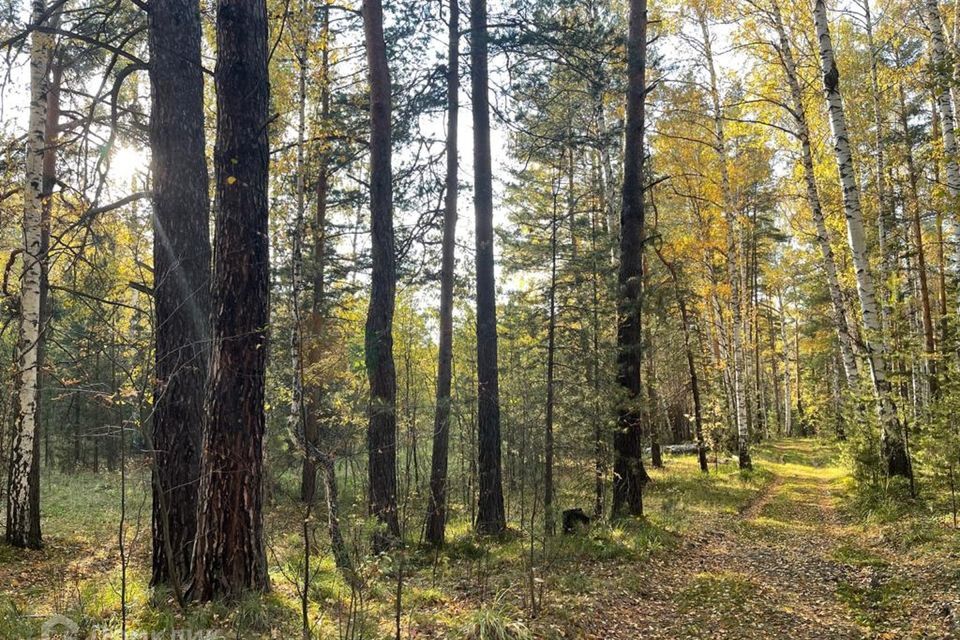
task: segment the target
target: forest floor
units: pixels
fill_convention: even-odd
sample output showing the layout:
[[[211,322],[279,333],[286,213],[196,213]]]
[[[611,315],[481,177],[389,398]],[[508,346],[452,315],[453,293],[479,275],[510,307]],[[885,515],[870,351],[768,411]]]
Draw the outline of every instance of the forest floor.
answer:
[[[596,610],[607,612],[589,628],[589,636],[606,640],[644,638],[793,638],[797,639],[896,638],[960,638],[960,565],[956,532],[946,529],[943,520],[906,518],[895,523],[853,517],[842,502],[847,486],[845,475],[832,458],[833,450],[811,440],[784,441],[765,447],[759,463],[774,476],[762,492],[737,516],[719,519],[711,529],[689,539],[677,553],[658,554],[636,569],[636,594],[631,598],[615,593],[597,599]]]
[[[377,640],[396,637],[396,592],[401,585],[400,637],[406,639],[507,640],[581,638],[601,640],[709,638],[745,639],[756,638],[960,638],[960,537],[939,496],[921,479],[921,499],[913,502],[882,501],[869,510],[854,500],[853,487],[833,445],[810,439],[772,442],[756,448],[754,472],[740,472],[730,459],[701,475],[692,456],[668,457],[665,469],[655,469],[645,497],[646,518],[613,525],[603,523],[582,534],[545,539],[515,496],[510,499],[511,521],[528,523],[499,542],[471,534],[468,511],[456,504],[446,546],[440,553],[410,544],[407,551],[361,563],[362,588],[350,590],[331,564],[319,525],[317,552],[311,557],[310,614],[313,637]],[[120,638],[122,579],[118,545],[119,473],[50,475],[44,487],[45,547],[40,551],[22,551],[0,544],[0,640],[39,637],[41,624],[55,613],[80,623],[82,638]],[[274,490],[266,518],[272,591],[237,602],[178,608],[169,594],[149,590],[149,475],[145,466],[128,473],[125,550],[128,558],[126,592],[128,638],[205,637],[173,635],[173,631],[216,629],[222,638],[301,638],[299,584],[302,580],[301,510],[292,487]],[[561,469],[563,506],[589,505],[591,501],[577,469]],[[368,535],[362,518],[347,517],[345,523],[358,549]],[[349,496],[343,498],[353,511],[362,511],[362,496]]]

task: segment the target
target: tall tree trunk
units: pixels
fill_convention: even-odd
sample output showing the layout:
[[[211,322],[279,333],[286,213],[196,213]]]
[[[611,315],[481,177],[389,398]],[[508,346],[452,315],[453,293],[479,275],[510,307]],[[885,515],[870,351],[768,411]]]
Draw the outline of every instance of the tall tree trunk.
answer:
[[[396,449],[397,440],[396,407],[396,375],[393,353],[392,325],[395,305],[396,277],[392,200],[391,83],[383,34],[383,12],[380,0],[363,0],[363,17],[370,90],[370,190],[372,263],[370,300],[365,329],[366,368],[370,386],[369,422],[367,439],[369,462],[369,512],[384,525],[386,532],[375,536],[374,545],[381,550],[400,536],[397,506]]]
[[[471,77],[473,104],[475,207],[476,228],[477,330],[478,440],[479,498],[476,528],[482,534],[501,534],[506,528],[502,485],[501,458],[501,436],[497,350],[496,287],[494,271],[492,167],[489,117],[487,5],[486,0],[471,0]]]
[[[834,140],[834,147],[843,196],[849,243],[857,280],[857,286],[865,335],[865,345],[871,370],[881,429],[881,442],[882,452],[889,475],[912,476],[912,470],[892,395],[891,384],[887,377],[886,347],[879,320],[874,284],[867,255],[866,242],[858,188],[839,85],[839,72],[835,62],[824,0],[814,0],[814,19],[819,45],[825,92]]]
[[[598,214],[604,214],[604,207],[591,213],[591,329],[592,347],[590,373],[593,395],[594,485],[594,516],[597,520],[603,516],[605,501],[604,488],[606,472],[606,447],[603,424],[603,408],[601,392],[601,369],[602,355],[600,343],[601,334],[600,304],[602,271],[598,257]],[[602,169],[598,167],[598,182],[601,194],[603,188]]]
[[[37,548],[41,546],[39,499],[39,441],[38,436],[40,352],[44,274],[47,256],[43,249],[43,170],[49,85],[48,76],[53,47],[53,36],[34,30],[31,35],[30,70],[30,107],[25,159],[25,180],[23,194],[23,242],[18,352],[18,412],[11,451],[8,484],[6,541],[15,546]],[[47,21],[45,0],[33,0],[31,24],[42,25]]]
[[[872,17],[870,7],[870,0],[862,0],[865,31],[870,59],[870,91],[872,111],[874,122],[874,146],[875,184],[877,199],[877,212],[878,246],[880,252],[879,275],[879,285],[881,324],[885,335],[889,335],[886,325],[893,322],[892,300],[897,297],[895,281],[890,278],[895,269],[893,261],[896,249],[888,245],[890,239],[889,234],[895,223],[892,203],[888,198],[886,167],[883,135],[883,116],[880,101],[880,93],[878,73],[879,52],[875,44]]]
[[[702,472],[708,473],[708,466],[703,431],[702,408],[699,379],[696,368],[691,336],[691,323],[685,298],[680,289],[680,282],[675,264],[668,261],[659,249],[655,247],[658,257],[669,273],[673,284],[674,294],[677,301],[683,335],[685,355],[689,373],[694,411],[694,435],[696,440],[699,466]]]
[[[715,148],[720,162],[722,209],[727,222],[727,269],[730,286],[731,326],[732,378],[734,414],[737,433],[739,465],[741,469],[752,469],[749,447],[750,438],[746,395],[744,390],[746,374],[742,332],[742,302],[740,282],[740,255],[739,223],[730,192],[730,180],[727,159],[723,112],[712,50],[711,35],[705,12],[700,11],[698,17],[703,38],[705,61],[709,75],[715,132]]]
[[[450,0],[448,22],[447,96],[446,187],[442,248],[440,310],[440,324],[435,414],[429,501],[425,534],[426,540],[433,545],[443,544],[445,535],[447,490],[448,480],[447,476],[451,402],[453,320],[453,295],[455,271],[456,228],[459,185],[458,137],[459,125],[459,0]]]
[[[782,346],[782,356],[784,361],[783,384],[784,389],[783,396],[784,423],[783,434],[788,437],[794,435],[793,429],[792,408],[792,400],[791,381],[792,377],[790,372],[789,343],[787,337],[787,320],[782,294],[778,294],[778,302],[780,321],[780,330]]]
[[[558,221],[558,202],[560,176],[553,187],[552,200],[550,255],[550,279],[548,295],[548,311],[545,420],[544,445],[544,517],[545,535],[550,536],[555,534],[554,491],[554,426],[555,404],[555,356],[556,334],[556,312]]]
[[[938,322],[940,333],[941,351],[947,351],[949,338],[948,313],[946,286],[946,273],[947,265],[945,255],[944,230],[944,216],[941,206],[935,206],[936,213],[937,247],[938,303]],[[936,96],[934,96],[931,112],[931,135],[934,140],[941,140],[940,121]],[[938,154],[933,154],[932,162],[933,166],[933,184],[940,184],[941,175],[939,158]]]
[[[759,207],[754,206],[752,214],[751,226],[750,293],[750,310],[749,317],[751,336],[750,344],[753,354],[754,398],[754,410],[756,429],[764,437],[769,434],[768,415],[768,408],[764,391],[761,356],[759,312],[760,302],[760,291],[759,240],[758,223]]]
[[[267,66],[267,14],[265,0],[219,0],[216,20],[218,57],[214,75],[217,91],[217,134],[214,158],[217,207],[213,278],[213,337],[201,460],[197,533],[193,559],[192,597],[204,602],[220,596],[235,596],[247,590],[263,591],[269,588],[264,548],[262,504],[265,369],[269,315],[268,169],[269,147],[267,134],[269,90]]]
[[[808,436],[808,425],[805,416],[802,394],[802,369],[800,357],[800,332],[799,317],[794,317],[794,349],[796,368],[796,396],[797,418],[799,429],[799,435],[803,437]]]
[[[904,147],[910,192],[911,214],[911,228],[916,252],[923,335],[926,354],[925,365],[930,393],[934,397],[939,396],[939,383],[937,375],[935,333],[932,317],[926,260],[921,219],[921,208],[918,185],[919,177],[913,154],[914,143],[908,119],[906,99],[902,83],[898,83],[898,94],[900,105],[900,125],[904,138]]]
[[[610,149],[618,145],[619,138],[615,142],[607,125],[605,101],[605,88],[607,81],[601,69],[593,76],[590,89],[594,110],[594,123],[596,127],[596,148],[600,163],[598,175],[599,181],[598,195],[602,211],[605,215],[603,219],[608,241],[610,264],[616,267],[619,256],[619,223],[617,207],[616,180]],[[589,20],[599,23],[603,18],[599,11],[601,3],[589,2]]]
[[[774,326],[774,319],[772,313],[768,317],[768,345],[770,353],[770,363],[772,379],[772,385],[774,396],[775,414],[777,425],[777,435],[783,435],[784,420],[783,413],[783,409],[780,396],[779,371],[778,364],[779,356],[776,349],[776,334]]]
[[[690,320],[685,301],[678,292],[678,302],[683,328],[686,357],[691,383],[691,389],[694,407],[695,430],[699,467],[702,472],[707,473],[708,469],[706,449],[703,430],[702,407],[699,379],[696,369],[694,355],[690,338]]]
[[[805,113],[802,91],[791,45],[782,21],[779,5],[775,0],[771,6],[774,25],[778,35],[780,58],[783,65],[791,95],[792,112],[797,128],[797,135],[800,141],[807,201],[817,230],[817,242],[819,246],[831,301],[834,321],[847,385],[850,390],[856,390],[859,383],[859,375],[856,358],[854,340],[849,331],[845,305],[837,274],[837,268],[817,186],[811,143],[810,129]]]
[[[197,499],[204,404],[204,386],[207,378],[209,351],[210,286],[209,187],[205,150],[200,8],[189,0],[156,0],[149,13],[150,78],[151,84],[151,134],[154,222],[155,386],[151,447],[154,451],[153,486],[153,543],[152,584],[172,583],[177,588],[188,579],[196,529]]]
[[[44,441],[44,462],[49,465],[51,429],[49,423],[45,428],[43,411],[47,404],[44,398],[44,383],[43,364],[46,360],[47,327],[50,319],[49,292],[49,257],[53,195],[57,177],[56,172],[59,141],[60,93],[63,67],[54,50],[57,46],[52,42],[47,97],[47,108],[44,127],[45,131],[42,174],[41,255],[45,257],[41,264],[40,309],[40,330],[36,347],[38,367],[36,393],[36,408],[35,422],[42,430]],[[32,512],[40,513],[40,492],[39,439],[35,437],[30,483],[30,507]],[[32,536],[41,539],[40,520],[31,523]],[[50,26],[55,28],[59,26],[61,11],[56,11],[49,19]]]
[[[597,141],[600,164],[598,175],[600,183],[598,194],[601,200],[601,205],[605,214],[604,221],[610,242],[609,247],[610,263],[616,265],[618,258],[618,251],[617,240],[619,233],[619,221],[617,217],[616,188],[610,151],[610,144],[603,98],[603,88],[597,81],[592,88],[597,132]]]
[[[319,466],[326,502],[327,528],[335,563],[349,582],[355,579],[352,563],[340,526],[338,488],[335,466],[335,446],[326,427],[330,419],[330,411],[326,405],[321,368],[323,356],[330,337],[325,327],[326,293],[325,268],[327,257],[327,212],[330,183],[329,151],[326,137],[330,114],[330,5],[326,3],[322,9],[320,79],[320,140],[318,156],[315,215],[311,230],[313,243],[311,276],[313,292],[307,327],[310,335],[304,336],[303,389],[305,403],[303,420],[305,453],[301,475],[301,500],[313,501],[315,497],[316,477]]]
[[[307,437],[307,411],[304,392],[305,384],[305,329],[302,305],[302,297],[304,286],[303,244],[306,207],[306,165],[305,161],[306,127],[306,95],[308,64],[308,40],[309,34],[309,21],[295,37],[294,55],[297,63],[297,129],[295,179],[295,206],[294,219],[289,231],[291,246],[291,314],[293,320],[290,339],[292,376],[290,414],[288,418],[290,428],[296,441],[302,442],[303,462],[301,474],[300,499],[308,503],[313,501],[316,485],[316,469],[308,448],[312,444]],[[300,8],[302,14],[306,15],[309,9],[306,3],[301,3]]]
[[[317,151],[318,163],[315,189],[316,205],[311,232],[313,245],[311,278],[313,289],[312,302],[308,319],[309,335],[305,341],[303,355],[303,392],[305,403],[303,421],[305,454],[301,471],[301,501],[311,502],[315,499],[317,464],[316,456],[310,454],[323,446],[320,436],[323,410],[323,383],[318,370],[327,338],[324,332],[326,242],[326,228],[330,178],[328,141],[325,137],[329,125],[330,107],[330,58],[329,5],[325,4],[322,10],[322,47],[320,69],[320,143]],[[328,447],[324,447],[324,455],[332,455]]]
[[[614,437],[614,465],[612,517],[643,515],[642,490],[647,478],[642,458],[641,366],[642,354],[641,304],[642,282],[642,256],[644,241],[644,111],[646,92],[646,52],[647,0],[630,0],[627,51],[627,73],[626,120],[623,181],[621,196],[621,215],[620,260],[618,280],[617,382],[624,389],[626,399],[618,410],[618,422]]]
[[[958,166],[955,110],[950,90],[952,78],[948,65],[950,63],[947,52],[938,0],[924,0],[924,7],[930,32],[930,53],[933,77],[933,89],[937,104],[945,165],[946,184],[950,201],[950,209],[955,211],[960,195],[960,164]],[[960,225],[954,225],[955,239],[960,240]],[[956,250],[960,257],[960,245]]]
[[[643,359],[645,383],[647,393],[646,412],[646,423],[649,430],[649,437],[651,453],[651,468],[663,469],[662,449],[660,443],[660,436],[657,417],[659,401],[656,386],[656,376],[654,368],[654,352],[652,348],[653,341],[649,323],[643,327],[645,342],[647,346]]]

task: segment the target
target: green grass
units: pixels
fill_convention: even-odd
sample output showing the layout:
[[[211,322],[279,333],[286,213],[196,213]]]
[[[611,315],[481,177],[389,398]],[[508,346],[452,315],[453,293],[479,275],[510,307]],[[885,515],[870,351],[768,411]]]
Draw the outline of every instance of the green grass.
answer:
[[[464,622],[455,633],[455,637],[461,640],[532,640],[533,636],[528,627],[523,623],[516,620],[516,613],[503,603],[499,597],[491,603],[483,605],[467,614]]]
[[[567,603],[615,588],[634,593],[640,588],[633,572],[597,572],[600,567],[624,567],[673,548],[686,536],[713,526],[717,519],[734,517],[761,492],[771,475],[763,469],[744,475],[730,462],[701,475],[692,456],[666,457],[666,469],[650,471],[653,480],[644,493],[646,518],[596,523],[580,535],[554,537],[544,544],[541,521],[534,521],[533,569],[537,587],[546,604],[538,620],[529,621],[530,522],[497,541],[476,536],[469,525],[469,510],[455,504],[452,513],[466,514],[449,523],[447,545],[439,552],[410,542],[404,554],[404,628],[432,629],[439,637],[517,639],[549,636],[572,612],[549,603]],[[118,472],[63,474],[53,470],[45,474],[42,487],[45,548],[38,552],[25,552],[0,544],[0,639],[35,636],[44,617],[58,612],[78,622],[83,630],[119,630],[121,570],[117,546],[121,479]],[[295,487],[285,475],[270,485],[266,527],[272,589],[268,595],[178,609],[170,591],[148,589],[150,542],[149,469],[132,460],[127,479],[127,630],[162,632],[189,629],[217,629],[229,637],[257,638],[294,637],[300,634],[300,601],[296,584],[302,584],[302,545],[299,528],[303,508],[295,501]],[[366,560],[359,569],[364,581],[359,593],[351,591],[326,552],[322,512],[316,516],[319,547],[311,557],[310,614],[316,637],[338,637],[347,626],[362,627],[370,639],[391,634],[399,555]],[[365,558],[367,530],[362,505],[346,498],[343,521],[349,544]],[[559,476],[564,506],[590,506],[589,495],[569,490],[581,483],[582,476]],[[421,504],[412,505],[408,530],[416,535]],[[510,498],[515,518],[519,497]]]
[[[854,544],[844,544],[832,550],[830,557],[839,562],[856,567],[866,567],[881,568],[889,565],[888,561],[873,551]]]
[[[886,618],[902,596],[909,590],[909,586],[905,581],[896,579],[883,579],[874,584],[855,584],[848,582],[841,582],[837,588],[837,596],[839,600],[848,606],[857,622],[871,629],[875,628]]]

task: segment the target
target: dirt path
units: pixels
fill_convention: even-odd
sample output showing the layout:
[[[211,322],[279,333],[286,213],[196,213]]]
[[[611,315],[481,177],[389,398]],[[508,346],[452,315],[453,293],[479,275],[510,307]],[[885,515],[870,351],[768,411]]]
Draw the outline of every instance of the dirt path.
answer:
[[[905,558],[890,551],[888,545],[840,518],[833,493],[843,472],[813,454],[814,443],[803,441],[777,444],[762,464],[776,475],[763,493],[739,517],[727,519],[714,531],[677,553],[660,555],[639,570],[636,598],[611,597],[602,604],[603,615],[587,637],[608,640],[703,638],[788,638],[817,640],[867,638],[960,638],[953,625],[954,611],[960,612],[955,557],[952,569],[922,558]]]

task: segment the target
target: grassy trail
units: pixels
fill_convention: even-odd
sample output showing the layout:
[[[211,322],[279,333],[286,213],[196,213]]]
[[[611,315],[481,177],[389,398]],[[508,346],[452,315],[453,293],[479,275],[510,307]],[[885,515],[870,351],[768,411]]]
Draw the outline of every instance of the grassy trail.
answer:
[[[648,567],[639,566],[640,596],[627,602],[613,598],[602,606],[609,612],[591,632],[591,637],[612,640],[634,638],[793,638],[797,639],[896,638],[960,638],[954,612],[958,612],[958,555],[908,537],[896,527],[869,526],[844,515],[840,507],[846,473],[833,462],[834,449],[812,440],[790,440],[767,446],[757,462],[774,475],[767,487],[739,516],[722,521],[716,530],[680,552],[653,558]],[[955,531],[948,534],[955,543]]]

